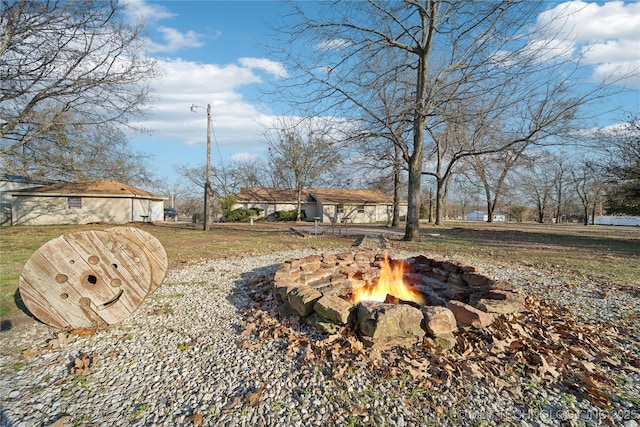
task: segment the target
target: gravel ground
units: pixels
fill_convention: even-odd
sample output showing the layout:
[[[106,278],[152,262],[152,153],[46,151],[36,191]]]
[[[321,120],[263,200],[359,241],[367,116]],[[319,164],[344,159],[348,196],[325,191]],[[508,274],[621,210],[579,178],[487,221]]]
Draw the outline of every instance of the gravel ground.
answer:
[[[253,258],[209,261],[170,271],[165,283],[131,316],[115,327],[86,336],[68,336],[36,322],[2,334],[0,354],[0,426],[132,425],[137,426],[213,425],[238,426],[345,426],[368,425],[382,426],[501,425],[545,426],[558,425],[621,425],[633,427],[640,423],[640,378],[638,366],[626,370],[603,367],[617,386],[610,390],[611,404],[606,410],[589,399],[569,393],[563,387],[536,381],[525,375],[509,382],[493,378],[455,377],[442,383],[418,381],[403,371],[386,377],[347,357],[340,365],[305,361],[290,334],[260,340],[251,332],[247,320],[254,309],[246,285],[249,277],[271,274],[282,261],[312,255],[313,251],[277,253]],[[569,286],[562,278],[527,267],[516,269],[483,266],[489,273],[524,287],[526,291],[573,311],[583,323],[606,322],[624,330],[623,345],[640,360],[639,335],[640,293],[587,279]],[[319,337],[301,325],[296,333],[311,339]],[[73,367],[76,360],[87,360],[89,366]]]

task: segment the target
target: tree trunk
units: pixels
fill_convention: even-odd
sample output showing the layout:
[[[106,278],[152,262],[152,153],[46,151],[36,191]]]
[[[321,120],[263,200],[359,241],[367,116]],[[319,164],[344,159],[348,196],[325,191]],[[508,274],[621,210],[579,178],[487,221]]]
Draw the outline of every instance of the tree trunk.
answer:
[[[421,185],[422,149],[415,151],[411,159],[409,166],[408,189],[408,201],[407,218],[405,232],[403,240],[410,241],[420,241],[419,216],[420,218],[420,189]]]
[[[429,188],[429,193],[428,210],[429,208],[428,215],[428,222],[431,224],[433,221],[433,192],[432,188]]]
[[[560,182],[557,192],[557,198],[556,219],[556,223],[558,224],[562,222],[561,219],[562,211],[561,213],[562,199],[562,186]]]
[[[543,222],[544,224],[544,208],[539,200],[537,204],[538,212],[538,223],[542,224]]]
[[[301,219],[301,202],[302,192],[301,188],[298,188],[297,191],[297,205],[296,222],[299,222]]]
[[[443,179],[437,178],[436,181],[436,200],[435,225],[441,225],[442,211],[443,202],[444,198],[444,186],[445,182]]]
[[[494,207],[493,203],[489,202],[488,204],[487,202],[487,222],[489,223],[493,223],[493,219]]]
[[[421,185],[422,170],[423,164],[424,131],[426,123],[426,116],[424,112],[426,96],[426,83],[428,67],[427,62],[427,55],[428,49],[425,49],[418,60],[416,85],[416,95],[413,116],[413,150],[408,162],[408,208],[405,234],[403,239],[409,241],[420,241],[420,230],[419,221],[420,217]]]
[[[400,197],[400,150],[398,146],[394,143],[394,172],[393,170],[394,178],[394,185],[393,208],[391,227],[398,227],[399,223]]]

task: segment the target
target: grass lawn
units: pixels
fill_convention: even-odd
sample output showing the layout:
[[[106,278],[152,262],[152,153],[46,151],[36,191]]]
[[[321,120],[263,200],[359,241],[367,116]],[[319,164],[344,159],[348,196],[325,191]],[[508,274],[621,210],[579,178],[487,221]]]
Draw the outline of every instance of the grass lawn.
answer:
[[[523,265],[565,275],[568,280],[577,280],[586,276],[607,282],[628,286],[640,287],[640,227],[630,227],[501,223],[445,222],[443,226],[422,225],[422,242],[403,242],[399,233],[385,227],[369,228],[371,232],[388,234],[393,249],[458,258],[464,258],[479,263],[516,266]],[[248,224],[215,224],[208,233],[203,231],[199,225],[167,222],[155,224],[137,223],[132,225],[143,229],[158,238],[167,252],[171,268],[180,268],[203,259],[216,259],[256,255],[282,251],[310,248],[320,250],[341,248],[346,250],[350,248],[355,236],[333,235],[301,237],[290,231],[291,224],[256,223],[252,226]],[[33,320],[24,313],[17,291],[19,279],[23,266],[33,252],[50,240],[63,234],[79,230],[104,229],[112,225],[77,225],[73,226],[31,226],[3,227],[0,234],[0,320],[10,320],[13,325]],[[307,229],[311,224],[303,224],[298,228]],[[349,233],[358,232],[354,227]]]

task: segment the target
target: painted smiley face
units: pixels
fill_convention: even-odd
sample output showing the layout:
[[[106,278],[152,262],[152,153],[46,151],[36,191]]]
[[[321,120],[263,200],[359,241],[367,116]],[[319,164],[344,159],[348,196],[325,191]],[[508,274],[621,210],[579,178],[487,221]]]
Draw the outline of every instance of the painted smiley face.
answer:
[[[151,264],[142,247],[131,240],[119,234],[102,231],[82,231],[61,236],[48,242],[37,250],[29,259],[23,269],[19,286],[21,298],[33,315],[43,322],[62,329],[92,328],[116,324],[134,312],[150,291],[151,285]]]

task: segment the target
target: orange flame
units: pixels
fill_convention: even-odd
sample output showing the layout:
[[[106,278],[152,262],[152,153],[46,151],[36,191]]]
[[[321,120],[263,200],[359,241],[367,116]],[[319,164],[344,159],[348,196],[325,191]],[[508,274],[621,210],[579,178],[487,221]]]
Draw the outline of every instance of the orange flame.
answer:
[[[424,299],[421,293],[406,285],[403,280],[404,274],[404,263],[400,262],[394,264],[393,269],[386,255],[384,261],[381,267],[380,276],[375,284],[368,284],[363,287],[357,289],[353,289],[352,296],[352,303],[355,304],[362,301],[371,301],[384,302],[388,294],[404,301],[412,301],[420,305],[424,305]]]

